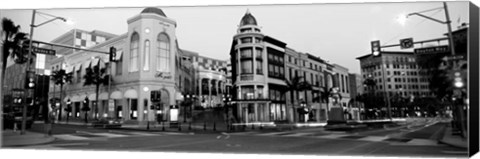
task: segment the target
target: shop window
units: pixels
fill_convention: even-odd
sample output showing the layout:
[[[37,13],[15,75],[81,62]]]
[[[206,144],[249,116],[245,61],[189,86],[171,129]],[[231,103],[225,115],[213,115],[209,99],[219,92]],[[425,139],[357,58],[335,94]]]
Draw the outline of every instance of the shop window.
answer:
[[[130,99],[130,118],[133,119],[137,119],[138,115],[137,103],[138,105],[137,99]]]

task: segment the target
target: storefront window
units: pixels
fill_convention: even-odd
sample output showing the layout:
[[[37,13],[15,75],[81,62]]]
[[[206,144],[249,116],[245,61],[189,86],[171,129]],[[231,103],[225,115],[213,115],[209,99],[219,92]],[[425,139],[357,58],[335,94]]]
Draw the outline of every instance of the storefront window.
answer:
[[[241,94],[243,99],[253,99],[254,95],[254,90],[253,86],[242,86],[241,89]]]
[[[133,119],[137,119],[138,115],[137,104],[138,104],[137,99],[130,99],[130,118]]]

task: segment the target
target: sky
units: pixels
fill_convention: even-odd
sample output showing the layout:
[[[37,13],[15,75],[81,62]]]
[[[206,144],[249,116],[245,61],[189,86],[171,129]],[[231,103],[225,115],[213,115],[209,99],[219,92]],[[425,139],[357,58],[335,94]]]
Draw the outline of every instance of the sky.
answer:
[[[90,31],[99,30],[119,35],[127,32],[127,20],[141,12],[146,6],[159,6],[169,18],[174,19],[177,23],[176,33],[180,48],[200,53],[204,56],[225,60],[229,58],[231,43],[241,19],[248,10],[256,19],[264,34],[275,38],[286,43],[288,47],[300,52],[312,54],[328,61],[348,68],[350,73],[360,73],[359,61],[355,58],[370,53],[370,41],[380,40],[381,45],[398,44],[400,39],[412,37],[416,41],[439,38],[447,31],[447,26],[418,16],[409,17],[404,26],[396,20],[399,15],[443,7],[442,2],[368,3],[349,3],[343,4],[323,3],[314,0],[313,4],[251,5],[242,5],[230,6],[238,3],[216,6],[184,6],[190,4],[159,5],[143,4],[133,4],[134,8],[117,5],[122,7],[113,8],[108,5],[92,5],[86,8],[80,5],[70,6],[57,6],[44,8],[37,11],[71,19],[75,24],[70,25],[58,20],[44,25],[35,29],[33,39],[48,42],[62,34],[74,28]],[[32,15],[32,9],[17,9],[11,10],[0,10],[0,16],[9,18],[22,27],[22,31],[28,33]],[[468,23],[468,2],[447,2],[453,30],[462,23]],[[445,22],[445,13],[442,9],[422,13]],[[37,14],[35,23],[39,24],[51,18]],[[386,49],[387,50],[413,51],[412,49],[404,50],[397,48]],[[434,43],[425,45],[438,45]]]

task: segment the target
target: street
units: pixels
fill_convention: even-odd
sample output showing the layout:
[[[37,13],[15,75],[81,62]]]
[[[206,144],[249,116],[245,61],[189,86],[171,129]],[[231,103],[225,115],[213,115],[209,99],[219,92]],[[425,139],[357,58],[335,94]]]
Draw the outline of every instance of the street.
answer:
[[[192,131],[173,132],[128,130],[124,129],[99,129],[81,125],[55,125],[53,134],[58,139],[50,144],[42,145],[36,145],[22,148],[68,150],[92,150],[119,151],[123,150],[149,152],[175,152],[216,153],[242,153],[265,154],[314,155],[344,155],[367,156],[407,156],[430,157],[464,157],[468,150],[439,144],[436,139],[440,137],[444,123],[434,120],[418,122],[391,128],[370,129],[361,131],[328,131],[323,128],[307,128],[284,131],[259,130],[255,131],[235,132],[226,133],[220,132],[203,133]],[[35,124],[32,131],[43,131],[42,124]]]

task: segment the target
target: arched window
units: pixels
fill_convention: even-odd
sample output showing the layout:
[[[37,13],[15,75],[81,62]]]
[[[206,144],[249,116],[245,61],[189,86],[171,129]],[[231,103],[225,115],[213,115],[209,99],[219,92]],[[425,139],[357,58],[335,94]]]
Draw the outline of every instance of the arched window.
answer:
[[[134,33],[133,33],[131,37],[130,48],[130,59],[129,63],[130,63],[129,71],[132,72],[138,71],[138,59],[139,41],[139,36],[136,32]]]
[[[148,40],[146,40],[144,46],[144,64],[143,62],[144,66],[143,69],[144,71],[148,71],[149,69],[149,62],[150,46],[150,41]]]
[[[156,59],[156,70],[162,72],[170,72],[170,67],[169,69],[170,63],[170,40],[166,34],[164,33],[160,33],[157,40],[158,44],[158,51]]]

